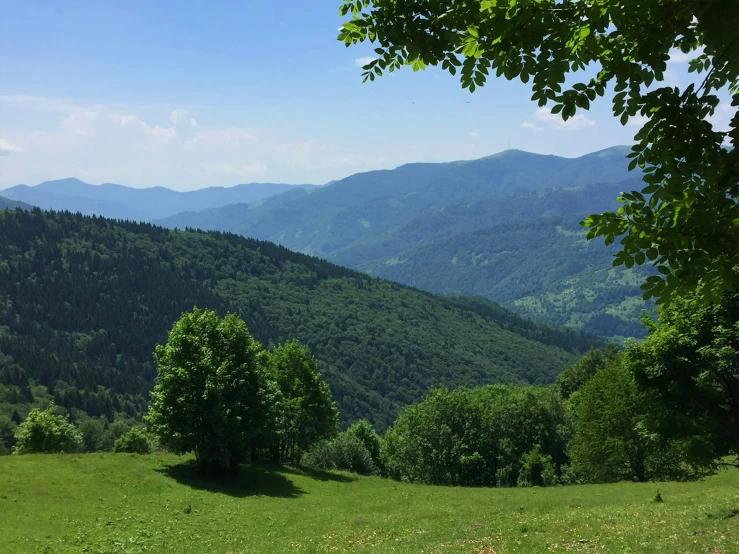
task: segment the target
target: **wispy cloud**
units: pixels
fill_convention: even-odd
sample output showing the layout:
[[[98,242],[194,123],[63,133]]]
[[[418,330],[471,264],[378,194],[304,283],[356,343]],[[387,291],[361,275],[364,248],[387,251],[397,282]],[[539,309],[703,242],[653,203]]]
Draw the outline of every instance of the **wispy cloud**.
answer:
[[[670,58],[667,63],[685,63],[701,55],[704,51],[704,46],[697,49],[688,53],[683,53],[681,50],[674,48],[669,51]]]
[[[376,59],[375,57],[371,56],[363,56],[365,57],[356,58],[354,61],[356,67],[362,68]]]
[[[175,140],[178,136],[176,129],[172,127],[151,126],[144,121],[139,117],[135,115],[125,115],[119,116],[115,114],[110,116],[113,121],[118,121],[123,128],[135,128],[141,130],[149,140],[152,146],[157,147],[163,147]]]
[[[188,111],[184,109],[176,109],[171,112],[170,117],[170,122],[175,126],[184,124],[188,124],[195,129],[197,127],[197,123],[195,119],[191,117]]]
[[[541,106],[536,111],[533,116],[536,120],[541,122],[554,129],[564,131],[573,131],[595,126],[596,122],[588,118],[583,114],[578,114],[564,121],[559,114],[552,114],[550,110]]]
[[[195,137],[185,143],[185,147],[190,148],[194,147],[200,144],[212,144],[227,147],[236,147],[243,143],[255,140],[255,134],[253,130],[242,128],[225,128],[223,129],[204,129],[197,132]]]
[[[521,127],[536,133],[540,132],[542,129],[538,126],[531,122],[527,121],[522,123],[521,122]]]
[[[474,132],[470,132],[469,135],[471,138],[475,138],[479,137],[479,135],[478,133],[473,131]]]
[[[0,139],[0,156],[6,156],[22,152],[21,148],[1,138]]]

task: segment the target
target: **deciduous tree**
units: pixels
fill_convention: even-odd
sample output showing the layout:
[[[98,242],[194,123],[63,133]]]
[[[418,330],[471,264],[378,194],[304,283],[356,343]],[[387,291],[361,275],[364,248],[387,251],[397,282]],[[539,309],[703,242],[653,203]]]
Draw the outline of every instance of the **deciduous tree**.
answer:
[[[261,345],[253,339],[243,320],[230,313],[222,318],[213,311],[195,309],[191,312],[183,314],[170,331],[166,345],[157,345],[154,355],[157,366],[157,382],[151,394],[151,407],[146,419],[162,445],[177,453],[194,452],[198,463],[203,467],[236,469],[265,427],[273,425],[270,406],[275,402],[271,396],[266,369],[261,362]]]
[[[624,204],[617,212],[592,215],[583,222],[590,238],[603,236],[607,245],[620,237],[622,246],[614,261],[614,265],[657,264],[661,273],[649,277],[643,285],[645,298],[656,296],[659,302],[691,291],[702,281],[703,298],[717,300],[722,291],[734,289],[738,281],[733,269],[739,258],[739,103],[739,0],[357,0],[343,2],[339,13],[353,16],[341,26],[338,38],[348,46],[367,40],[377,45],[375,58],[362,68],[367,81],[410,64],[414,71],[437,65],[453,75],[459,72],[462,85],[471,92],[484,85],[490,74],[531,84],[533,101],[567,120],[599,98],[610,95],[614,114],[624,125],[637,116],[645,119],[632,150],[630,167],[642,169],[646,186],[640,191],[625,191],[619,199]],[[673,52],[693,55],[689,70],[697,75],[696,82],[683,88],[665,85],[666,66]],[[710,121],[723,97],[732,118],[728,129],[716,129]],[[591,76],[578,81],[578,72],[588,72]]]

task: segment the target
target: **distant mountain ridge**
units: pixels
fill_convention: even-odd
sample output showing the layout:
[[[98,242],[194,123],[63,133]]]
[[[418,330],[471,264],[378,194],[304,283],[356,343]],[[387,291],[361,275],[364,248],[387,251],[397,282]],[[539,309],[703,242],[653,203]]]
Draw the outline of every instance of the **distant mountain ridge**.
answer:
[[[18,208],[28,210],[33,208],[35,206],[22,202],[8,199],[0,196],[0,210],[5,209],[13,209]]]
[[[648,268],[614,269],[610,266],[615,247],[606,248],[600,240],[587,242],[579,223],[586,215],[618,208],[616,198],[622,190],[642,189],[639,175],[628,171],[626,155],[630,149],[622,145],[572,159],[510,150],[478,160],[433,164],[408,164],[394,169],[356,174],[316,190],[276,195],[256,205],[243,204],[173,216],[156,222],[171,227],[228,231],[266,240],[352,268],[429,291],[452,295],[480,295],[533,318],[589,330],[618,339],[644,333],[638,321],[641,311],[652,307],[641,301],[640,280]]]
[[[599,182],[621,182],[630,176],[624,160],[628,147],[616,147],[572,159],[512,150],[477,160],[442,163],[407,164],[392,170],[381,170],[355,174],[330,185],[301,194],[275,196],[255,207],[243,207],[240,223],[232,224],[234,216],[223,218],[221,209],[208,210],[196,215],[181,214],[155,222],[168,227],[196,227],[209,230],[229,231],[277,242],[291,249],[327,258],[356,242],[403,225],[432,210],[447,206],[522,195],[544,189],[587,185]]]
[[[21,201],[46,209],[78,211],[86,215],[98,215],[112,218],[139,221],[149,221],[168,217],[178,213],[220,207],[238,203],[258,202],[274,195],[298,189],[314,187],[311,185],[296,185],[265,183],[242,184],[231,187],[209,187],[192,191],[180,192],[162,187],[155,187],[139,189],[111,183],[92,185],[75,178],[68,178],[59,180],[44,182],[34,186],[19,185],[0,191],[0,195],[12,200]]]

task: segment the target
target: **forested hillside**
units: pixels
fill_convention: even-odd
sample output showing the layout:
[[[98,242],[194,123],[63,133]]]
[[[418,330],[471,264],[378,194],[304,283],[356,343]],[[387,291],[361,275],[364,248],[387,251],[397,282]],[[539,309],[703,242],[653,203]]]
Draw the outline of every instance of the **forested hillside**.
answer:
[[[616,198],[621,191],[642,188],[638,177],[628,173],[624,147],[616,147],[573,159],[538,155],[514,150],[474,161],[439,164],[409,164],[393,170],[359,173],[318,190],[277,195],[259,204],[242,204],[178,215],[161,221],[167,227],[224,230],[273,241],[296,250],[325,258],[333,262],[416,287],[445,294],[478,294],[524,314],[549,322],[592,331],[611,339],[643,335],[638,315],[652,306],[642,303],[639,276],[624,268],[612,272],[613,248],[606,248],[601,241],[587,242],[578,224],[586,215],[616,208]]]
[[[331,257],[332,261],[385,278],[443,294],[466,295],[474,294],[493,299],[527,316],[577,328],[584,328],[599,335],[618,338],[643,336],[645,330],[638,320],[643,311],[651,309],[654,303],[641,301],[640,279],[651,270],[647,267],[613,268],[611,263],[617,248],[615,244],[607,248],[601,241],[587,241],[579,224],[584,213],[601,212],[614,207],[619,191],[639,187],[637,182],[628,181],[618,184],[604,184],[542,191],[518,197],[445,207],[427,214],[398,229],[341,251]]]
[[[0,209],[16,208],[27,209],[32,209],[34,206],[22,202],[8,199],[4,197],[0,196]]]
[[[194,306],[238,313],[255,336],[268,347],[294,337],[310,347],[337,400],[344,422],[367,416],[382,429],[390,423],[400,406],[419,399],[432,385],[478,385],[486,383],[550,383],[562,368],[600,341],[573,332],[536,325],[482,298],[448,299],[370,277],[272,244],[229,234],[175,231],[145,224],[37,210],[0,210],[0,405],[7,409],[31,402],[39,384],[45,386],[60,406],[80,408],[94,416],[122,411],[136,416],[144,408],[155,373],[151,355],[156,343],[163,342],[174,320]]]

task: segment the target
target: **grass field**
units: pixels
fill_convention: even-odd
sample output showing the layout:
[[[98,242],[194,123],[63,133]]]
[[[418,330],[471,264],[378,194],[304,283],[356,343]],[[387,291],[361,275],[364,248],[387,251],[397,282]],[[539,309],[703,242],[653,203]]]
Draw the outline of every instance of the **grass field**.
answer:
[[[558,552],[603,553],[739,553],[739,470],[730,470],[699,483],[639,484],[563,487],[547,489],[465,489],[402,484],[377,478],[358,478],[349,474],[307,473],[289,469],[250,468],[234,483],[195,479],[184,458],[166,455],[89,454],[85,455],[37,455],[0,457],[0,553],[50,552],[55,553],[224,553],[302,552],[523,553]],[[651,502],[659,488],[664,503]]]

